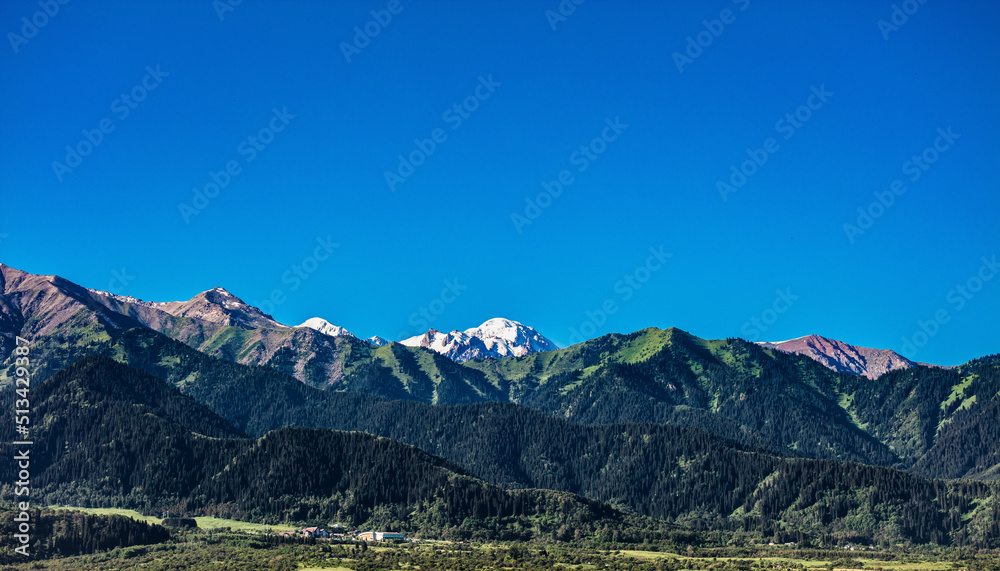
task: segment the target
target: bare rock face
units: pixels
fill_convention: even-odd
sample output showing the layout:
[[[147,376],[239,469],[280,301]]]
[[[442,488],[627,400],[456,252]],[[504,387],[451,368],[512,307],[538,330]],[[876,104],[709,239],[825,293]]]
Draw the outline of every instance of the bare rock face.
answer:
[[[218,287],[201,293],[187,301],[158,303],[157,308],[176,317],[189,317],[233,327],[248,329],[264,327],[284,327],[259,309],[249,305],[223,288]]]
[[[912,367],[918,364],[891,350],[877,349],[855,346],[835,340],[816,335],[810,335],[805,337],[779,342],[766,342],[758,343],[764,347],[807,356],[835,371],[855,374],[874,379],[889,371]]]
[[[0,381],[6,379],[14,364],[13,353],[18,335],[32,343],[31,355],[32,375],[42,379],[67,363],[87,355],[116,332],[139,325],[134,319],[110,309],[94,299],[87,289],[55,275],[35,275],[0,264]]]

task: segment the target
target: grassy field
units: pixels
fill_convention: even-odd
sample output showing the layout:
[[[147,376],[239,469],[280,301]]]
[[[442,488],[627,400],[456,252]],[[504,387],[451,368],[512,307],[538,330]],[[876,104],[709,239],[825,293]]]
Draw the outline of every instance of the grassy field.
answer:
[[[183,530],[149,545],[118,547],[87,555],[52,556],[48,559],[29,561],[9,557],[0,561],[3,571],[205,571],[397,571],[401,569],[412,571],[539,571],[546,569],[613,571],[1000,571],[1000,551],[897,547],[887,551],[857,551],[758,545],[678,548],[677,552],[642,550],[656,549],[656,545],[632,545],[641,549],[620,549],[624,545],[590,546],[568,543],[480,543],[433,541],[376,544],[351,541],[312,541],[265,536],[262,532],[292,530],[292,526],[267,526],[228,519],[197,517],[200,530]],[[48,509],[78,511],[96,515],[118,515],[151,523],[161,523],[162,519],[123,509],[53,506]]]
[[[551,543],[544,545],[495,543],[483,544],[429,542],[425,544],[374,545],[355,543],[328,543],[271,542],[257,534],[238,531],[216,533],[184,532],[182,540],[151,545],[120,548],[101,553],[24,562],[15,559],[2,569],[14,571],[204,571],[395,571],[447,571],[538,571],[552,569],[619,571],[803,571],[816,571],[830,569],[851,569],[842,566],[847,558],[859,562],[864,571],[911,571],[916,570],[937,571],[969,569],[973,571],[1000,571],[1000,552],[978,552],[972,560],[968,552],[958,561],[956,551],[898,550],[891,552],[844,552],[843,556],[837,551],[803,553],[797,549],[749,549],[743,557],[729,547],[725,557],[714,557],[711,549],[701,549],[690,554],[635,550],[594,549],[564,544]],[[91,513],[127,515],[149,521],[159,521],[124,510],[85,510]],[[230,520],[215,520],[253,530],[253,526]]]
[[[866,551],[845,551],[842,558],[832,559],[798,559],[786,557],[759,557],[749,558],[756,562],[763,562],[771,564],[777,567],[782,567],[802,565],[808,570],[828,569],[831,563],[836,560],[847,559],[859,561],[864,567],[850,567],[834,566],[834,571],[861,569],[871,570],[878,566],[886,571],[943,571],[956,569],[952,561],[918,557],[919,561],[911,561],[912,557],[906,557],[906,560],[885,560],[866,557]],[[640,560],[653,561],[666,558],[682,560],[708,561],[703,557],[691,557],[675,553],[633,550],[621,550],[621,554]],[[711,558],[713,562],[717,561],[723,563],[735,560],[745,560],[749,557],[719,557]]]
[[[252,532],[259,532],[272,531],[276,532],[287,531],[293,531],[299,528],[288,525],[274,525],[270,526],[222,518],[204,517],[195,517],[198,527],[206,530],[224,528]],[[121,515],[137,520],[158,524],[162,522],[161,518],[145,515],[133,510],[110,508],[84,508],[64,506],[52,506],[48,509],[69,510],[78,511],[90,514],[105,515]]]

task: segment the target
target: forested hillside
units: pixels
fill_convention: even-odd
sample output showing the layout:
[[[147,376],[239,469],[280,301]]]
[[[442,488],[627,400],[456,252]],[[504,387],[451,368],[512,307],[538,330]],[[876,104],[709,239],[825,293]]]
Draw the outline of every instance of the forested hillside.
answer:
[[[464,470],[414,447],[359,432],[285,428],[255,440],[244,438],[206,409],[154,377],[98,355],[84,359],[64,369],[32,391],[36,401],[32,456],[32,502],[222,515],[259,521],[339,521],[352,526],[366,525],[468,537],[478,530],[483,538],[513,534],[512,539],[529,539],[538,534],[556,536],[564,526],[587,534],[619,532],[658,533],[668,528],[651,520],[629,519],[609,506],[571,494],[541,490],[509,492],[468,475]],[[17,480],[14,463],[0,465],[0,476],[5,483]],[[15,439],[9,424],[2,429],[2,438]],[[182,422],[190,422],[199,432],[190,431]],[[0,487],[11,496],[10,483]]]
[[[0,509],[0,563],[5,564],[23,563],[26,558],[21,554],[13,552],[16,547],[25,547],[32,558],[42,559],[94,553],[120,547],[158,543],[168,540],[171,533],[164,527],[119,515],[94,515],[62,510],[30,510],[29,515],[34,527],[31,541],[24,543],[15,538],[19,528],[15,518],[21,516],[19,511]]]

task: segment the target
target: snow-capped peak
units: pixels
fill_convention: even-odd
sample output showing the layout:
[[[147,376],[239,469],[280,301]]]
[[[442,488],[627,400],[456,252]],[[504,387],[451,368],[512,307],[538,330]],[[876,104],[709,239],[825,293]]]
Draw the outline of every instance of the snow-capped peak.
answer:
[[[476,328],[465,330],[466,335],[482,339],[487,349],[499,356],[522,356],[530,353],[553,350],[558,348],[555,344],[530,327],[515,321],[502,318],[491,318]]]
[[[477,327],[465,330],[470,335],[476,332],[495,337],[509,337],[516,334],[519,328],[525,328],[527,327],[515,321],[497,317],[489,319]]]
[[[409,346],[428,348],[459,362],[477,358],[492,357],[523,356],[532,353],[557,349],[555,344],[530,327],[514,321],[502,318],[493,318],[474,328],[446,333],[431,329],[425,334],[405,339],[399,343]]]
[[[381,346],[388,345],[389,341],[377,335],[376,335],[367,339],[366,341],[371,344],[377,346]]]
[[[332,324],[324,319],[317,317],[308,319],[297,327],[304,327],[313,329],[325,335],[334,337],[339,336],[349,336],[354,337],[354,335],[343,327]]]

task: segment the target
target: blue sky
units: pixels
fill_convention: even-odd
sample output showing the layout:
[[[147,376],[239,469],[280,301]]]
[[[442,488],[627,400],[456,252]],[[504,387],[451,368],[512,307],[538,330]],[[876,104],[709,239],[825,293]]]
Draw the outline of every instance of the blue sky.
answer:
[[[992,259],[1000,254],[998,169],[999,5],[992,2],[767,2],[763,0],[662,2],[395,2],[198,1],[45,3],[9,0],[1,3],[0,94],[0,262],[34,273],[55,273],[84,285],[150,300],[185,299],[219,284],[291,325],[319,315],[356,333],[397,339],[427,329],[465,329],[497,315],[528,323],[561,345],[609,332],[676,326],[700,336],[779,340],[815,333],[857,344],[903,351],[916,360],[952,364],[999,351],[1000,280]]]

